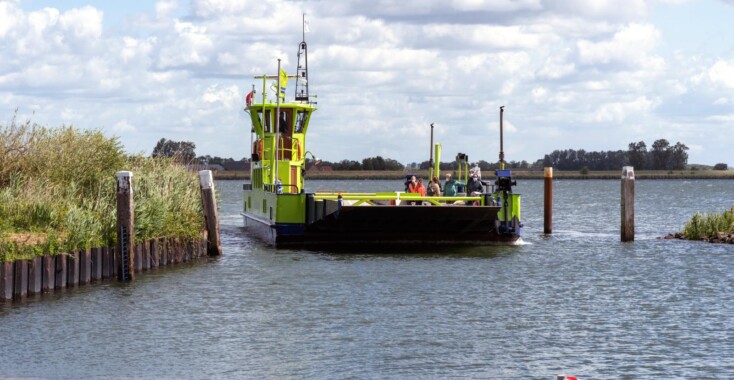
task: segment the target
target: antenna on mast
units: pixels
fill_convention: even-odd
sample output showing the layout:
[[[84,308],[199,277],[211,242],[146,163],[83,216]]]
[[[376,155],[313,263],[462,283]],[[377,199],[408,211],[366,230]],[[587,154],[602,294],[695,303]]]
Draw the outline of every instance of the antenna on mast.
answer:
[[[309,102],[308,77],[307,45],[305,41],[305,33],[308,32],[308,24],[303,13],[303,41],[299,44],[298,55],[298,60],[295,91],[295,100]]]

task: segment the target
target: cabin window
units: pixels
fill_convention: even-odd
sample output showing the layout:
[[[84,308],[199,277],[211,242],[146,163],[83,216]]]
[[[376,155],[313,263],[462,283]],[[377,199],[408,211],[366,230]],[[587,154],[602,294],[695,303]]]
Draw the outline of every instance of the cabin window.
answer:
[[[263,111],[262,110],[258,110],[257,112],[259,121],[260,121],[260,125],[262,126],[265,133],[271,133],[273,132],[271,126],[271,111],[266,109],[265,114],[265,118],[263,123],[263,119],[262,115]]]
[[[292,109],[280,109],[279,125],[280,133],[283,134],[292,134]]]
[[[295,130],[293,131],[296,133],[303,133],[303,132],[305,125],[307,116],[307,112],[302,110],[297,111]]]

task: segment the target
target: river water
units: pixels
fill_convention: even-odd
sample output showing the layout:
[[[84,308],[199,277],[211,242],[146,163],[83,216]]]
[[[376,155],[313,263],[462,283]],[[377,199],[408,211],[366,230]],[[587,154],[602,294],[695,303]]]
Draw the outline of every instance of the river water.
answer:
[[[550,379],[561,373],[587,378],[734,378],[734,246],[656,239],[666,233],[678,231],[695,211],[719,211],[734,205],[734,181],[636,181],[636,242],[620,243],[620,181],[555,181],[554,186],[554,230],[552,236],[543,236],[542,181],[520,181],[516,191],[523,194],[524,245],[420,249],[407,255],[396,252],[346,252],[276,250],[242,233],[240,181],[218,181],[224,256],[219,259],[146,273],[131,284],[106,283],[33,298],[21,304],[0,305],[0,377],[81,378],[438,378],[527,378]],[[310,181],[308,190],[350,190],[369,191],[401,188],[400,181]]]

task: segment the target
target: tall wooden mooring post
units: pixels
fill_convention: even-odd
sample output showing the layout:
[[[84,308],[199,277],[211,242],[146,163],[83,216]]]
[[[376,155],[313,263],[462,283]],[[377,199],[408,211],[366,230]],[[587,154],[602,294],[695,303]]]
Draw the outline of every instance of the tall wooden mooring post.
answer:
[[[209,170],[203,170],[199,172],[201,189],[202,203],[208,238],[207,239],[207,252],[209,256],[222,256],[221,242],[219,224],[212,172]]]
[[[635,178],[633,166],[625,166],[622,171],[621,180],[621,241],[624,242],[633,241],[635,232],[634,223],[634,208],[635,186]]]
[[[116,258],[118,281],[126,282],[134,280],[134,206],[132,180],[133,173],[128,171],[121,171],[116,173],[117,181],[117,242],[115,254]]]

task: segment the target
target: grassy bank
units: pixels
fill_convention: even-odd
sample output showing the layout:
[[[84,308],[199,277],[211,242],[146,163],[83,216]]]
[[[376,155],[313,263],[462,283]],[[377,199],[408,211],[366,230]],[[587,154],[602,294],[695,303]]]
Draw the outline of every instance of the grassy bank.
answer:
[[[310,179],[347,180],[354,179],[376,179],[399,180],[409,173],[427,176],[426,171],[422,170],[414,171],[321,171],[308,171],[305,178]],[[644,170],[635,172],[636,178],[644,180],[649,179],[734,179],[734,171],[703,170],[665,171]],[[578,171],[560,171],[554,170],[554,178],[559,179],[620,179],[621,169],[617,171],[591,171],[584,176]],[[241,171],[218,171],[213,173],[216,179],[249,179],[249,172]],[[512,170],[516,179],[543,179],[543,171]],[[485,177],[494,175],[493,171],[489,173],[483,172]]]
[[[179,236],[197,237],[203,226],[203,221],[197,176],[171,160],[130,156],[124,153],[118,138],[108,138],[98,131],[81,131],[72,127],[46,128],[26,122],[18,123],[14,120],[7,126],[0,126],[0,261],[28,258],[46,253],[55,254],[77,251],[93,247],[114,245],[116,238],[116,184],[114,174],[122,170],[132,170],[135,208],[135,238],[137,242],[154,237]]]

